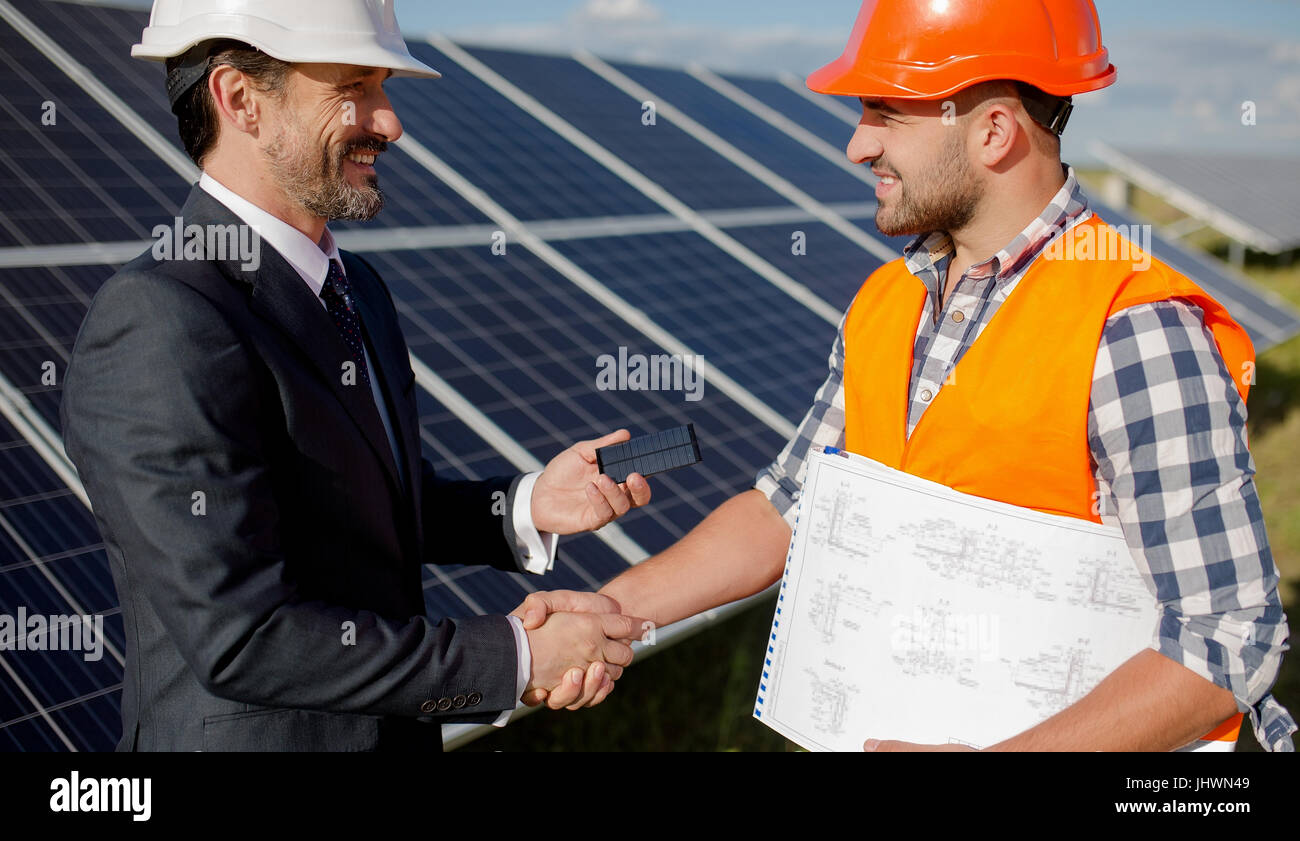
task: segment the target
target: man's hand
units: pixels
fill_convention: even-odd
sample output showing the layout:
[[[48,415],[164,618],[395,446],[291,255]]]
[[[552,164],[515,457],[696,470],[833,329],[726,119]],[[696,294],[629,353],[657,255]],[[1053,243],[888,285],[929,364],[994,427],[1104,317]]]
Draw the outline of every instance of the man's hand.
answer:
[[[623,667],[631,663],[634,654],[627,643],[640,633],[641,620],[614,614],[557,613],[550,616],[540,628],[527,631],[532,660],[531,676],[522,698],[527,704],[541,689],[549,694],[548,706],[557,709],[574,695],[579,695],[564,707],[574,709],[599,703],[612,691],[614,681],[621,676]]]
[[[977,750],[967,745],[954,743],[942,744],[920,744],[900,741],[869,739],[864,742],[863,751],[868,752],[971,752]]]
[[[579,442],[555,457],[545,468],[533,488],[531,506],[533,522],[540,531],[564,535],[598,529],[632,509],[648,503],[651,495],[650,487],[644,477],[634,473],[629,476],[625,484],[618,484],[598,471],[595,450],[631,439],[628,430],[622,429],[596,440]]]
[[[571,669],[565,676],[563,683],[552,693],[542,688],[529,689],[520,699],[526,706],[537,706],[547,701],[550,709],[577,709],[583,706],[597,706],[613,691],[615,679],[608,674],[603,663],[593,662],[585,672],[577,668]],[[540,628],[551,614],[561,612],[600,614],[617,614],[621,612],[621,606],[611,597],[591,592],[558,590],[532,593],[511,613],[520,619],[525,631],[531,631]]]
[[[541,627],[552,613],[563,612],[602,614],[618,614],[622,612],[619,603],[609,596],[585,591],[556,590],[530,593],[525,599],[511,614],[520,619],[525,630],[530,631]]]

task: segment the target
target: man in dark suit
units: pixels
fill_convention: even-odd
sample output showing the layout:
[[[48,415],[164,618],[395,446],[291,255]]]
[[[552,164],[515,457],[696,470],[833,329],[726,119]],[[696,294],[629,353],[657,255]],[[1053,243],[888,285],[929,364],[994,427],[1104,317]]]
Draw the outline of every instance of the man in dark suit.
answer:
[[[391,5],[364,0],[315,2],[315,24],[338,17],[355,39],[355,12],[371,14],[374,40],[348,49],[363,65],[310,61],[325,39],[276,44],[248,40],[158,44],[170,27],[150,26],[142,46],[169,53],[168,87],[186,148],[204,172],[174,227],[155,230],[160,243],[115,274],[97,294],[80,332],[65,383],[62,417],[67,452],[81,474],[101,530],[123,610],[127,647],[120,750],[346,750],[441,749],[440,722],[503,720],[525,690],[553,689],[551,706],[598,704],[612,688],[642,627],[604,596],[559,593],[531,599],[510,617],[426,618],[420,572],[424,563],[487,564],[508,570],[546,571],[558,535],[596,528],[650,498],[643,477],[619,486],[596,472],[594,448],[627,438],[625,430],[566,450],[538,474],[475,482],[446,480],[421,456],[414,376],[391,296],[365,260],[338,249],[325,224],[332,218],[370,218],[383,205],[372,163],[402,131],[381,86],[389,74],[437,75],[394,45]],[[282,0],[259,7],[259,15],[293,22],[298,2]],[[254,254],[212,249],[223,236],[229,244],[256,243]],[[204,24],[181,16],[191,40]]]

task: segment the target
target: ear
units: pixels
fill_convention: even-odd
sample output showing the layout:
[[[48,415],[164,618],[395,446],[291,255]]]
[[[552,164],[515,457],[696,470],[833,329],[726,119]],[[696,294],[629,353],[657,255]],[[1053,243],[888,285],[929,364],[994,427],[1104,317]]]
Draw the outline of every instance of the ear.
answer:
[[[972,121],[973,138],[979,162],[989,168],[995,168],[1003,162],[1025,135],[1017,119],[1016,110],[1010,103],[995,100],[987,105]]]
[[[217,112],[219,125],[229,126],[238,131],[250,134],[255,133],[261,116],[262,99],[245,74],[228,65],[219,65],[210,72],[208,80],[209,90]]]

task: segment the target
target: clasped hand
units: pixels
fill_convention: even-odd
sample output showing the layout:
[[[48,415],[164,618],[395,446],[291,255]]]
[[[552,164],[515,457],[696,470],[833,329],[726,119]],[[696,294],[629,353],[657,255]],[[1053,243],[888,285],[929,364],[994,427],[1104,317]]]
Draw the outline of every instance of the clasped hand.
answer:
[[[521,701],[532,707],[545,702],[550,709],[566,708],[573,710],[599,704],[613,691],[614,683],[634,658],[630,643],[641,638],[650,624],[644,620],[623,615],[617,602],[605,595],[572,591],[532,593],[510,614],[520,619],[527,634],[531,657],[531,676]]]

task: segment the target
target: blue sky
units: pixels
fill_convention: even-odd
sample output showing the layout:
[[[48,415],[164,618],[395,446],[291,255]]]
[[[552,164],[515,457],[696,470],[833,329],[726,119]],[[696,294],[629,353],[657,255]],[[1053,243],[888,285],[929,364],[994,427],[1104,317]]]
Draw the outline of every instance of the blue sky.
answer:
[[[1106,91],[1081,97],[1063,146],[1067,161],[1088,163],[1090,145],[1099,140],[1112,144],[1263,155],[1300,156],[1300,3],[1295,0],[1096,0],[1106,44],[1119,71],[1119,83]],[[611,58],[680,65],[692,60],[722,70],[769,74],[784,70],[803,76],[841,52],[860,4],[851,0],[597,0],[477,0],[452,3],[441,0],[397,0],[397,13],[409,39],[437,30],[460,40],[563,53],[581,47]],[[1256,124],[1242,125],[1244,103],[1255,103]]]
[[[1300,4],[1292,0],[1240,0],[1232,4],[1207,0],[1097,0],[1096,4],[1105,26],[1198,26],[1210,28],[1289,28],[1293,36],[1300,27]],[[848,30],[860,5],[852,0],[800,0],[799,4],[758,0],[652,0],[664,18],[681,23],[756,26],[787,26],[808,29],[828,28]],[[577,0],[553,0],[544,4],[529,0],[476,0],[472,3],[427,2],[423,0],[398,0],[397,10],[404,25],[440,29],[450,34],[482,25],[485,19],[543,22],[561,19],[583,4]]]

